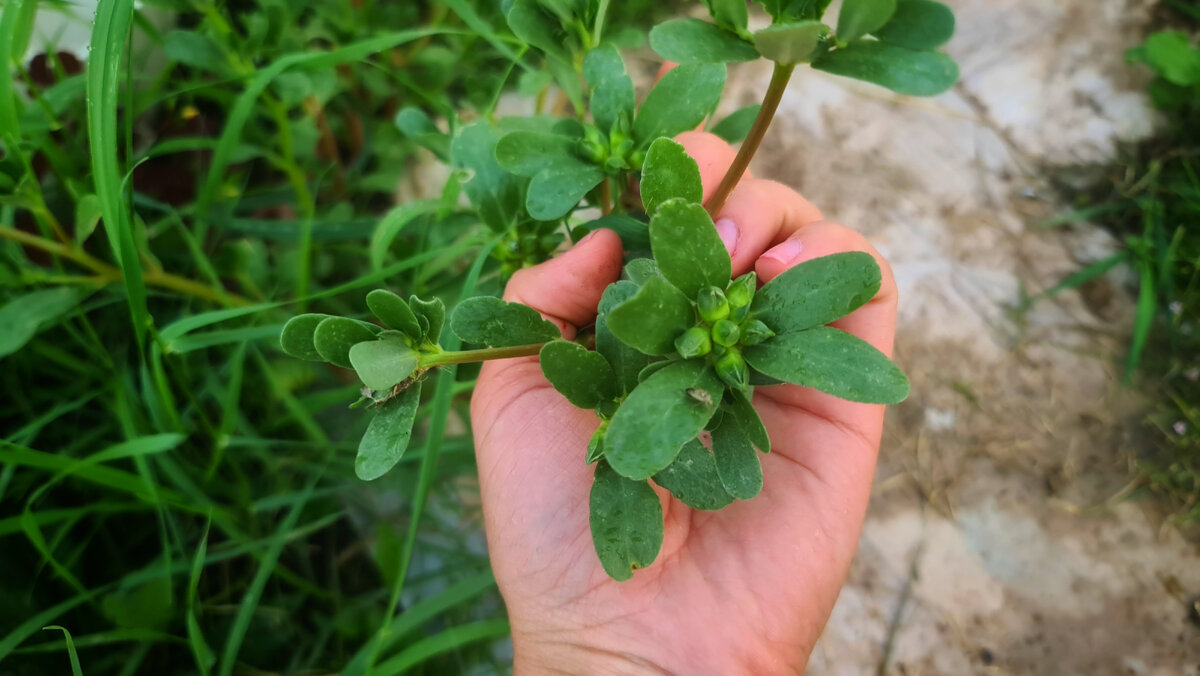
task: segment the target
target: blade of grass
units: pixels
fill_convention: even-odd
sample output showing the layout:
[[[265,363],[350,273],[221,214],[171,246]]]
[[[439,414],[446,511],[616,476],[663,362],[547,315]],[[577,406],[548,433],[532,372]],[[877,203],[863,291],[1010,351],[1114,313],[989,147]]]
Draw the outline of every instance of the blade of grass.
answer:
[[[1155,277],[1150,265],[1144,263],[1140,266],[1140,278],[1139,293],[1131,342],[1127,359],[1124,380],[1127,385],[1131,382],[1133,374],[1140,364],[1142,353],[1145,347],[1156,312],[1157,306],[1157,296],[1155,288]]]
[[[61,602],[27,619],[16,627],[0,641],[0,664],[4,661],[20,643],[58,617],[75,607],[90,600],[106,589],[102,588],[92,590]]]
[[[41,628],[45,631],[60,630],[63,634],[71,666],[71,672],[73,676],[82,676],[82,670],[71,634],[65,627],[57,625],[52,625]]]
[[[200,578],[202,572],[207,551],[208,538],[212,521],[210,514],[193,560],[190,573],[186,599],[186,622],[188,639],[192,654],[201,673],[206,674],[210,673],[216,658],[206,641],[196,616],[195,602]]]
[[[1030,298],[1029,302],[1051,297],[1068,290],[1073,289],[1087,282],[1100,276],[1121,264],[1129,261],[1129,252],[1122,251],[1093,263],[1069,276],[1054,286]]]
[[[380,665],[376,672],[382,676],[391,676],[406,672],[414,666],[442,654],[450,652],[468,644],[489,639],[497,639],[508,635],[510,631],[509,623],[505,620],[484,620],[456,627],[450,627],[435,635],[416,642],[394,657]]]
[[[132,219],[124,197],[122,173],[119,167],[118,116],[118,98],[120,93],[122,58],[133,14],[133,0],[99,0],[93,27],[87,71],[87,115],[88,137],[96,194],[100,202],[104,229],[123,277],[135,335],[139,350],[144,347],[145,332],[150,323],[145,286],[139,253],[134,240]]]

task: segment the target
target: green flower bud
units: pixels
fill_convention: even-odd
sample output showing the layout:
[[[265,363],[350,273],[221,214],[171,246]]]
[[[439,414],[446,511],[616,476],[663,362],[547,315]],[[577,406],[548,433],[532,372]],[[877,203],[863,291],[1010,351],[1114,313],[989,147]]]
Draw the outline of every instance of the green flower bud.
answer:
[[[721,319],[716,322],[712,328],[712,338],[714,342],[727,347],[731,347],[737,344],[742,335],[738,325],[727,319]]]
[[[715,322],[729,316],[730,310],[729,304],[723,291],[715,287],[705,287],[700,290],[697,300],[698,307],[701,317],[708,322]]]
[[[749,346],[757,345],[777,335],[762,322],[758,320],[750,320],[742,325],[742,344]]]
[[[717,375],[730,387],[737,390],[744,390],[748,384],[748,368],[745,361],[739,352],[734,349],[730,349],[716,361],[715,368]]]
[[[708,331],[702,327],[693,327],[676,338],[675,343],[676,350],[685,360],[706,355],[711,351],[712,347]]]
[[[756,289],[756,276],[754,272],[749,272],[730,283],[726,291],[726,296],[731,308],[741,308],[749,305],[753,299],[754,293]]]
[[[641,150],[637,150],[632,153],[629,158],[629,163],[632,169],[639,172],[642,168],[645,160],[645,152]]]
[[[590,162],[599,163],[603,163],[607,156],[607,149],[602,139],[599,138],[599,133],[595,131],[593,127],[588,130],[596,133],[596,138],[582,138],[577,141],[577,152],[580,157]]]
[[[615,155],[610,155],[604,163],[604,170],[611,174],[615,174],[625,170],[627,168],[625,159],[621,156]]]

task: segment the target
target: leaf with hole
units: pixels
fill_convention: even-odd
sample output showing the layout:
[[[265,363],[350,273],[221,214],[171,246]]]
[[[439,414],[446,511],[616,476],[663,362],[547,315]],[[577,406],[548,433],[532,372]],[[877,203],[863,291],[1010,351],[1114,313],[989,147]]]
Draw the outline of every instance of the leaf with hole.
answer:
[[[368,481],[381,477],[400,461],[408,447],[418,406],[420,401],[421,383],[417,381],[395,397],[379,405],[376,412],[359,444],[355,465],[357,478]]]
[[[690,298],[695,298],[702,288],[710,286],[725,288],[731,280],[731,261],[730,256],[704,207],[696,203],[676,199],[661,204],[650,222],[650,238],[655,260],[663,276]]]
[[[385,339],[357,343],[350,348],[348,355],[350,362],[363,384],[375,391],[385,391],[409,377],[416,369],[419,363],[419,354],[399,339]]]
[[[698,361],[675,362],[652,374],[628,395],[610,422],[605,441],[605,457],[615,470],[623,476],[633,479],[645,479],[666,468],[674,459],[682,446],[701,432],[716,410],[724,389],[720,381],[707,365]],[[694,396],[689,390],[698,390],[708,394],[707,398]]]
[[[933,96],[949,90],[957,81],[959,74],[958,66],[950,57],[938,52],[916,51],[879,41],[858,41],[846,47],[826,54],[812,63],[815,69],[880,85],[900,94],[915,96]]]
[[[698,203],[702,200],[703,192],[699,167],[696,161],[689,155],[681,144],[669,138],[659,138],[653,142],[646,153],[641,175],[640,190],[645,210],[652,217],[661,204],[669,200],[678,198],[691,202]]]
[[[917,50],[930,50],[938,48],[950,40],[955,30],[955,18],[951,8],[934,0],[900,0],[892,17],[882,28],[873,31],[873,35],[883,41],[905,48]]]
[[[676,498],[693,509],[709,511],[721,509],[733,502],[730,493],[726,491],[718,474],[713,455],[698,439],[692,439],[683,445],[674,461],[663,470],[653,476],[654,482],[666,489]]]
[[[650,565],[657,556],[663,541],[663,513],[658,497],[646,480],[636,481],[625,478],[613,470],[603,458],[597,464],[589,500],[590,514],[589,522],[595,550],[605,572],[615,580],[629,580],[635,570]]]
[[[343,368],[354,368],[348,356],[351,347],[360,342],[375,340],[381,328],[373,324],[347,318],[330,316],[317,323],[313,336],[313,346],[323,360]]]
[[[451,329],[463,342],[489,345],[493,347],[519,346],[546,342],[561,338],[560,330],[552,323],[544,319],[533,308],[517,303],[509,303],[497,298],[486,296],[480,296],[463,300],[452,312],[450,324]]]
[[[850,313],[870,300],[880,290],[882,272],[873,257],[863,252],[846,252],[817,258],[793,266],[766,284],[756,293],[752,306],[753,316],[763,322],[777,334],[797,331],[826,324]]]
[[[668,20],[656,26],[650,31],[650,43],[655,52],[666,60],[682,63],[718,63],[752,61],[760,57],[753,44],[744,40],[736,33],[702,20],[690,18]]]
[[[787,382],[812,388],[854,402],[881,404],[894,404],[904,400],[909,393],[909,382],[903,372],[886,356],[870,344],[850,334],[831,327],[818,327],[807,330],[779,335],[764,343],[744,350],[744,358],[755,369],[767,375]]]
[[[327,361],[317,350],[314,344],[314,334],[318,325],[331,316],[324,314],[309,313],[294,317],[285,324],[280,335],[280,345],[284,352],[294,357],[304,360],[322,362]]]
[[[652,277],[642,285],[634,296],[609,311],[606,317],[607,328],[619,340],[645,354],[655,356],[673,353],[675,349],[674,340],[694,324],[695,314],[691,303],[683,293],[662,277]]]
[[[544,345],[540,352],[539,361],[543,372],[549,382],[575,406],[585,409],[594,409],[602,403],[618,397],[618,385],[616,375],[605,357],[576,343],[563,340],[554,340]]]

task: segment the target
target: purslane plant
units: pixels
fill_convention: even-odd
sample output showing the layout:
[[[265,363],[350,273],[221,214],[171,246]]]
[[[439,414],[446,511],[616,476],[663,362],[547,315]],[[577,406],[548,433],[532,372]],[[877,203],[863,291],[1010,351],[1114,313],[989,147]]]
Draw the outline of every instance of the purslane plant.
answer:
[[[283,328],[282,348],[293,356],[354,369],[364,385],[361,403],[375,410],[360,446],[355,470],[362,479],[377,479],[399,461],[408,446],[426,372],[441,365],[537,355],[547,380],[575,406],[593,410],[601,422],[580,459],[596,467],[590,501],[592,538],[603,569],[621,581],[654,560],[663,541],[663,514],[651,480],[694,509],[714,510],[758,495],[764,481],[757,452],[769,452],[771,441],[751,402],[753,386],[793,383],[856,402],[887,404],[903,401],[910,389],[905,375],[887,357],[863,340],[828,325],[872,299],[882,278],[873,257],[859,252],[830,255],[797,265],[760,287],[752,272],[732,279],[731,260],[712,222],[761,141],[794,67],[800,63],[879,84],[908,95],[932,95],[952,86],[958,75],[953,61],[935,50],[953,34],[953,14],[934,0],[845,0],[834,30],[820,21],[829,0],[764,0],[773,25],[751,34],[744,0],[706,0],[715,24],[690,18],[668,21],[650,31],[651,46],[663,57],[682,64],[662,77],[639,107],[619,50],[600,41],[605,3],[514,0],[506,10],[513,33],[544,53],[549,69],[575,107],[576,116],[558,120],[512,119],[466,125],[448,142],[450,163],[471,174],[462,187],[482,223],[505,235],[504,245],[548,250],[564,231],[574,239],[596,228],[609,227],[621,235],[629,256],[624,275],[602,294],[594,329],[569,342],[532,308],[487,296],[467,298],[447,316],[443,302],[372,290],[365,302],[379,323],[317,314],[298,315]],[[736,160],[714,195],[703,205],[699,167],[672,137],[705,121],[716,108],[725,81],[725,63],[762,57],[775,61],[775,72],[762,105],[717,124],[729,136],[746,136]],[[443,324],[460,340],[479,349],[443,351]],[[574,215],[584,206],[600,207],[601,217],[584,223]],[[500,275],[512,272],[512,257],[500,256]],[[593,24],[595,32],[572,30]]]

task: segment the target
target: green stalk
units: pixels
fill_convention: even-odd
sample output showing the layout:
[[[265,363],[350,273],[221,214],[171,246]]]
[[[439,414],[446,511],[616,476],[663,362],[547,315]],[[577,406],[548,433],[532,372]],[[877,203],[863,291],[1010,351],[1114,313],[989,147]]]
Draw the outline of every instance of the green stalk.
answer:
[[[760,110],[747,136],[730,167],[718,187],[707,203],[706,208],[710,216],[715,219],[720,212],[728,198],[744,174],[757,151],[772,121],[794,69],[794,64],[786,65],[777,63],[774,68],[771,79]]]
[[[535,355],[539,353],[544,343],[537,344],[459,351],[447,351],[434,354],[425,354],[421,356],[419,369],[425,369],[445,365],[469,363]]]

